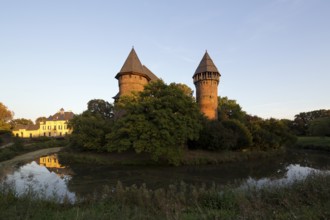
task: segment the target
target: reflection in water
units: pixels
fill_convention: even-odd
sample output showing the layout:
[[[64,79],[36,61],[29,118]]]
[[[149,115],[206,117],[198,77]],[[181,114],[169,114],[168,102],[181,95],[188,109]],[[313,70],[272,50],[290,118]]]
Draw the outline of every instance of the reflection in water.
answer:
[[[251,186],[259,188],[266,186],[280,186],[291,183],[297,180],[302,180],[311,173],[321,173],[330,174],[330,155],[322,153],[299,151],[280,156],[234,163],[226,163],[218,165],[194,166],[171,167],[165,166],[108,166],[84,164],[61,164],[56,155],[47,155],[20,167],[15,172],[8,169],[3,173],[4,177],[3,183],[12,185],[20,196],[30,189],[39,192],[41,197],[48,198],[56,198],[62,201],[66,196],[70,202],[76,201],[78,197],[84,197],[92,193],[101,191],[104,185],[115,186],[119,180],[126,186],[146,184],[148,188],[153,189],[167,187],[171,184],[183,182],[196,185],[204,184],[208,185],[214,183],[218,185],[224,185],[231,183],[244,188]]]
[[[282,178],[277,179],[265,178],[258,179],[248,178],[245,183],[242,184],[241,188],[254,187],[258,189],[269,186],[273,187],[274,186],[282,186],[289,185],[297,181],[301,181],[305,179],[308,175],[313,174],[324,174],[329,175],[330,171],[324,170],[326,171],[323,171],[315,169],[308,167],[304,167],[299,165],[295,165],[289,164],[291,165],[287,166],[287,171],[284,177]]]
[[[55,199],[62,203],[65,199],[71,202],[75,202],[75,193],[70,192],[67,187],[68,183],[72,176],[66,174],[65,167],[60,165],[56,155],[52,155],[48,156],[39,158],[40,166],[37,162],[33,161],[29,163],[22,166],[11,174],[8,174],[2,182],[3,185],[8,185],[16,191],[18,195],[22,195],[29,192],[36,192],[40,198]]]
[[[45,156],[39,158],[39,165],[42,166],[46,167],[49,171],[52,171],[62,178],[65,178],[71,174],[69,169],[65,169],[67,168],[61,164],[60,164],[56,153],[51,155]]]

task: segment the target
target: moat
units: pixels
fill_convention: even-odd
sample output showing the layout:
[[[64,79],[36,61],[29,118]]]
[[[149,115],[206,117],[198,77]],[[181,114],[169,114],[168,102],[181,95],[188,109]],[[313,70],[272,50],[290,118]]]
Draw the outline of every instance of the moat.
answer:
[[[190,184],[201,185],[203,184],[210,185],[214,183],[222,185],[231,184],[237,185],[237,187],[243,187],[247,184],[254,184],[258,187],[265,185],[270,185],[289,184],[293,181],[302,179],[311,172],[325,172],[330,174],[330,154],[322,152],[295,150],[280,156],[251,161],[228,163],[217,165],[189,166],[174,167],[168,166],[100,166],[65,164],[60,161],[56,154],[46,155],[35,159],[26,163],[19,163],[12,167],[2,168],[0,177],[2,183],[15,188],[18,194],[25,192],[30,189],[38,192],[44,196],[50,198],[54,197],[61,198],[67,197],[70,201],[75,201],[77,197],[82,197],[100,192],[106,185],[113,189],[119,180],[125,186],[137,185],[138,187],[145,183],[148,188],[154,189],[184,182]]]

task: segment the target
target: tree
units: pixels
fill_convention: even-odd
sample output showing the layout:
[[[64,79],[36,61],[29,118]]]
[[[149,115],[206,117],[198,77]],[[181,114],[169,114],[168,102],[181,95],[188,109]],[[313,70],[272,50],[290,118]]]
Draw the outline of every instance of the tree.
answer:
[[[232,141],[233,141],[233,145],[231,147],[232,150],[236,150],[244,148],[249,147],[251,146],[253,142],[252,140],[252,136],[250,132],[246,126],[242,123],[236,119],[230,119],[232,120],[227,120],[223,122],[224,127],[232,131],[233,136]]]
[[[14,113],[7,108],[4,104],[0,102],[0,132],[3,132],[10,131],[11,126],[10,126],[9,122],[12,120]]]
[[[248,123],[247,125],[253,137],[253,141],[254,147],[264,150],[281,147],[285,145],[289,145],[294,143],[296,140],[296,136],[292,135],[286,123],[286,121],[274,119],[273,118],[264,120],[258,117],[253,116],[248,117]]]
[[[92,99],[94,100],[90,100],[87,105],[88,105],[88,111],[92,113],[97,113],[102,117],[105,119],[109,119],[113,118],[113,112],[114,108],[113,105],[106,101],[101,99]]]
[[[40,124],[40,122],[46,122],[47,118],[43,116],[42,117],[38,117],[35,122],[35,124]]]
[[[168,160],[171,164],[178,164],[187,141],[197,139],[201,128],[201,120],[202,116],[196,103],[193,98],[184,93],[180,87],[175,84],[166,85],[162,80],[152,82],[145,86],[145,89],[136,96],[130,97],[123,97],[119,100],[118,107],[124,110],[125,114],[116,121],[111,133],[107,137],[109,142],[107,146],[109,151],[125,151],[133,148],[137,153],[144,152],[150,153],[152,159],[157,160],[161,158]]]
[[[225,150],[230,150],[234,147],[236,143],[236,139],[232,130],[225,127],[221,121],[213,120],[212,121],[208,120],[204,120],[203,123],[203,128],[200,133],[199,138],[198,140],[194,141],[189,141],[189,148],[192,149],[201,149],[214,151]]]
[[[241,106],[234,100],[228,99],[228,97],[220,97],[219,95],[218,100],[218,117],[220,121],[221,121],[229,119],[236,119],[242,122],[243,122],[246,115],[247,114],[243,111],[242,110]]]
[[[316,119],[326,117],[330,117],[330,110],[320,109],[322,110],[318,110],[307,112],[303,112],[296,115],[295,116],[292,127],[293,127],[293,131],[298,135],[302,135],[304,136],[308,134],[308,127],[310,124],[310,122]]]
[[[11,125],[13,129],[14,128],[18,125],[32,125],[33,123],[33,121],[29,119],[21,118],[17,119],[15,119],[10,122]]]
[[[76,147],[80,148],[84,150],[90,150],[105,151],[106,139],[106,135],[110,132],[113,125],[113,105],[101,99],[94,99],[89,101],[87,105],[88,109],[79,115],[75,115],[74,118],[69,121],[69,126],[74,130],[70,136],[70,144],[72,147]]]
[[[193,91],[190,87],[185,84],[179,83],[172,83],[169,85],[175,86],[182,90],[184,94],[185,94],[190,97],[193,97]]]
[[[319,118],[312,120],[309,124],[307,133],[312,136],[330,136],[330,117],[322,117],[324,118]]]

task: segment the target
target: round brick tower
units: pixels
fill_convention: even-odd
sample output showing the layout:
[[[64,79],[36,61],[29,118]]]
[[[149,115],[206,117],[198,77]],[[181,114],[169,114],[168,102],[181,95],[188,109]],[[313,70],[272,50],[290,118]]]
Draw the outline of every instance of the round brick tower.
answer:
[[[158,80],[157,76],[154,75],[146,66],[142,65],[134,49],[133,47],[121,69],[120,72],[114,77],[118,80],[119,88],[119,92],[114,98],[116,102],[121,96],[125,96],[129,95],[134,91],[136,92],[143,91],[145,85],[154,80]]]
[[[200,110],[208,119],[212,120],[216,120],[218,117],[218,86],[221,74],[220,73],[207,52],[206,51],[202,59],[193,76],[194,83],[196,88],[196,98],[198,105],[199,103]]]

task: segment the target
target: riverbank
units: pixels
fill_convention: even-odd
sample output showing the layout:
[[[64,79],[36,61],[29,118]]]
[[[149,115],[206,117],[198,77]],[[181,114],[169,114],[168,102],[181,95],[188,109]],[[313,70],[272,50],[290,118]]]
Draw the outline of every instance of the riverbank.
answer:
[[[11,138],[12,144],[6,146],[0,149],[0,162],[10,160],[17,156],[25,154],[31,152],[43,149],[61,147],[66,146],[67,144],[66,140],[46,139],[21,139]]]
[[[317,150],[329,151],[330,153],[330,137],[312,137],[306,136],[302,137],[302,135],[300,138],[299,136],[295,145],[296,148],[306,149]]]
[[[52,147],[54,148],[50,148],[35,150],[33,151],[28,153],[22,154],[13,158],[12,159],[0,162],[0,168],[4,166],[9,166],[14,165],[18,163],[22,163],[27,162],[33,160],[33,159],[44,155],[56,153],[63,149],[63,147]]]
[[[105,165],[125,165],[129,166],[142,165],[168,165],[167,161],[153,161],[150,156],[146,153],[142,153],[138,154],[133,151],[128,151],[119,153],[115,152],[110,153],[104,152],[99,153],[95,152],[83,151],[78,151],[67,148],[58,154],[60,158],[64,163],[75,164],[82,164]],[[281,155],[285,153],[285,149],[276,149],[278,150],[260,151],[235,151],[215,151],[193,150],[186,150],[184,153],[179,165],[215,165],[230,162],[236,162],[248,160],[252,160],[264,158]]]
[[[239,188],[232,186],[202,186],[188,185],[184,183],[154,190],[148,189],[144,184],[140,187],[133,186],[129,187],[124,186],[119,182],[115,188],[105,187],[101,195],[97,195],[78,201],[75,205],[68,202],[60,204],[55,201],[47,201],[37,198],[35,193],[29,192],[18,198],[13,190],[0,188],[0,219],[7,219],[330,219],[330,204],[330,176],[316,174],[312,174],[302,181],[297,181],[290,185],[282,187],[276,186],[259,189],[255,187]]]

